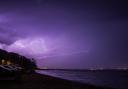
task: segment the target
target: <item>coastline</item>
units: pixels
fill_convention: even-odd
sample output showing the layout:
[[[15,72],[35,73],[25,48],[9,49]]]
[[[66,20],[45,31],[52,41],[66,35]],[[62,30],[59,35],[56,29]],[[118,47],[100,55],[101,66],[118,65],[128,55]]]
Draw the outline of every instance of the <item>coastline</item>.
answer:
[[[80,83],[67,80],[54,77],[48,76],[49,75],[44,75],[36,73],[31,73],[33,74],[26,74],[22,76],[22,80],[20,81],[15,81],[11,80],[5,81],[0,81],[0,89],[111,89],[113,88],[104,87],[96,86],[89,84],[84,84]]]

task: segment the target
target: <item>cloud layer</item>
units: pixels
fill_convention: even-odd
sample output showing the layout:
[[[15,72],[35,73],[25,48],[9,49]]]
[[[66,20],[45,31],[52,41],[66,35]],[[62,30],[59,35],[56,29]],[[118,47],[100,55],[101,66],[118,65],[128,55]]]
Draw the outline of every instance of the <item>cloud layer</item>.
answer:
[[[78,68],[101,67],[108,67],[112,68],[118,66],[125,66],[128,64],[127,57],[128,50],[127,44],[128,40],[127,33],[127,25],[128,19],[127,10],[127,6],[124,2],[120,1],[116,1],[116,3],[111,0],[111,4],[108,0],[99,2],[95,1],[83,0],[54,0],[56,1],[50,0],[43,0],[39,2],[36,0],[0,0],[0,48],[19,53],[29,57],[34,57],[40,67],[45,66],[52,68]]]

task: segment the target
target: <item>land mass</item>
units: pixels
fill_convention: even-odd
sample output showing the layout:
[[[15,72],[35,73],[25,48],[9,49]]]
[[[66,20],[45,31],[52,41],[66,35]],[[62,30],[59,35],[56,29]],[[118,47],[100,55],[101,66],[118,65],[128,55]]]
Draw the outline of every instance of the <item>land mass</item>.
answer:
[[[31,73],[33,74],[26,74],[22,76],[22,80],[21,81],[7,80],[3,81],[2,79],[0,82],[0,89],[111,89],[113,88],[104,87],[96,86],[88,84],[84,84],[76,82],[66,80],[53,77],[49,76],[36,73]]]

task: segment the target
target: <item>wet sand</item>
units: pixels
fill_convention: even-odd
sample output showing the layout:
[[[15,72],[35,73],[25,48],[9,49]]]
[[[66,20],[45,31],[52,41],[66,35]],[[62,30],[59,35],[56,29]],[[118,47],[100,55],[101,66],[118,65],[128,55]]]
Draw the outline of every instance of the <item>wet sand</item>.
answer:
[[[0,80],[0,89],[110,89],[112,88],[103,87],[95,86],[88,84],[83,84],[79,83],[66,80],[53,77],[45,75],[37,74],[38,73],[35,73],[31,74],[26,74],[22,76],[22,80],[21,81],[7,80]]]

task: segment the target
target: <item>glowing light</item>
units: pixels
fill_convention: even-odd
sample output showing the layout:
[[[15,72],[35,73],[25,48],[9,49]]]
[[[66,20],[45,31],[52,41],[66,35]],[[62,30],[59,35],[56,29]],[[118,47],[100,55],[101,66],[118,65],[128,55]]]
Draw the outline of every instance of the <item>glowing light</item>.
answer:
[[[1,60],[2,64],[5,64],[5,60],[3,59]]]
[[[48,67],[42,67],[44,68],[40,68],[43,69],[48,69]]]
[[[7,65],[10,65],[12,63],[9,61],[7,61]]]
[[[15,51],[26,52],[30,54],[41,54],[46,52],[47,51],[47,47],[46,47],[44,39],[40,38],[28,38],[30,39],[26,39],[18,40],[8,47],[8,51]]]

